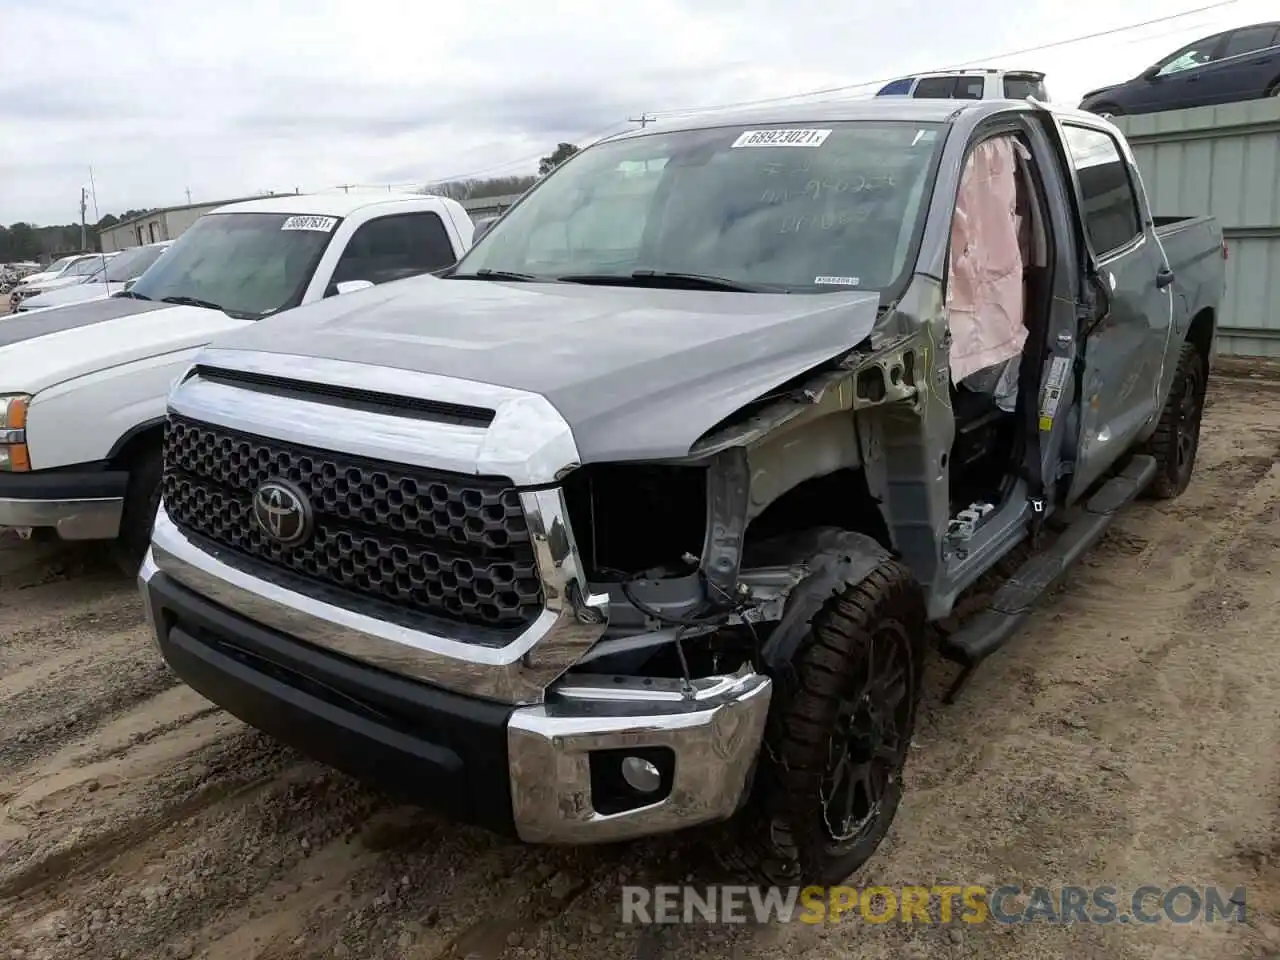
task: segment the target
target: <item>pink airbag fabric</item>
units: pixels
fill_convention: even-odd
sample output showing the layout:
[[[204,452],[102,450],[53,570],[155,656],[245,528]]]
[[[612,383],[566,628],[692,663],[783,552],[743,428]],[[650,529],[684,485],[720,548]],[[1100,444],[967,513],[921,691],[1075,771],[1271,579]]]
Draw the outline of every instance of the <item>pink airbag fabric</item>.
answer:
[[[969,156],[961,183],[952,226],[947,304],[952,341],[950,355],[952,379],[956,383],[976,372],[1019,356],[1028,334],[1024,322],[1023,258],[1019,242],[1020,218],[1016,210],[1018,174],[1014,139],[1000,136],[978,145]]]

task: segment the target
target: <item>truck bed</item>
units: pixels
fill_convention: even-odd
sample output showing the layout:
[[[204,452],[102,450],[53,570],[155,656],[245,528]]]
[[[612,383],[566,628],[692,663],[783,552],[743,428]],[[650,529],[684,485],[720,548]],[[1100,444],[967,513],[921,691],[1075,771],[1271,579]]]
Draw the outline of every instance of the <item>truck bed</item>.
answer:
[[[1153,218],[1156,233],[1164,247],[1172,268],[1176,271],[1181,264],[1188,264],[1212,255],[1221,253],[1223,249],[1223,238],[1221,229],[1215,217],[1211,216],[1157,216]]]
[[[1175,273],[1173,289],[1178,296],[1174,306],[1175,324],[1187,323],[1204,311],[1216,308],[1224,296],[1226,247],[1220,225],[1214,216],[1154,217],[1155,232],[1164,249],[1169,266]]]

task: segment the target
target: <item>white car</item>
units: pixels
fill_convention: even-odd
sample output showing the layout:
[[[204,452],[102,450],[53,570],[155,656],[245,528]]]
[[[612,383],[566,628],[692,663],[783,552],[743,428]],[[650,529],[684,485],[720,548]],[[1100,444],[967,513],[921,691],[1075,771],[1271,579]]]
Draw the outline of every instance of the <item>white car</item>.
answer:
[[[113,253],[85,255],[76,259],[59,272],[57,276],[38,280],[28,278],[17,285],[10,294],[10,303],[12,308],[16,308],[24,299],[80,283],[105,269],[105,264],[119,254]]]
[[[28,296],[16,306],[16,313],[26,313],[102,299],[125,290],[149,268],[174,241],[160,241],[120,252],[115,258],[109,261],[105,269],[85,278],[81,282],[58,289],[45,288],[47,292]]]
[[[876,97],[897,96],[924,99],[951,99],[974,100],[1008,99],[1023,100],[1030,96],[1041,102],[1050,102],[1042,72],[1023,70],[984,68],[923,73],[897,79],[883,86],[877,93]]]
[[[27,273],[23,280],[30,282],[55,279],[68,267],[78,260],[84,259],[89,255],[78,254],[65,256],[49,264],[46,268]]]
[[[15,285],[32,284],[56,279],[75,263],[85,260],[92,255],[82,254],[68,255],[50,263],[46,268],[29,272]]]
[[[351,194],[304,196],[288,195],[230,204],[204,215],[127,291],[95,302],[0,318],[0,528],[51,529],[64,539],[111,539],[121,566],[135,572],[146,550],[158,504],[164,416],[168,391],[204,344],[222,332],[239,329],[302,304],[445,268],[470,247],[475,227],[462,206],[454,200],[426,195]],[[443,282],[430,275],[421,282]]]

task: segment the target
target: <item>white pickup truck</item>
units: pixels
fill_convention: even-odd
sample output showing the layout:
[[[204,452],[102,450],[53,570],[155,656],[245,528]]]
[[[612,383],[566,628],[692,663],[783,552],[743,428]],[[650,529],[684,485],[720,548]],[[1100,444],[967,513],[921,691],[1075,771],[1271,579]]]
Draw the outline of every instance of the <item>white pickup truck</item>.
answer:
[[[450,199],[421,195],[347,194],[273,197],[226,205],[203,216],[126,292],[95,302],[0,318],[0,528],[17,528],[21,534],[51,530],[65,540],[113,540],[117,561],[129,572],[136,571],[147,548],[159,494],[162,429],[167,391],[204,344],[219,334],[305,303],[446,267],[470,247],[475,227],[462,205]]]

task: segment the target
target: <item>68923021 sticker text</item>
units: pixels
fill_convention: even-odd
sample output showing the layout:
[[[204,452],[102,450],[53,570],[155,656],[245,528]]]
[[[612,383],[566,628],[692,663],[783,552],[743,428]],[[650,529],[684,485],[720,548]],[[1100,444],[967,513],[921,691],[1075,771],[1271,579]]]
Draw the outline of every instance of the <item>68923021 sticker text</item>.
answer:
[[[730,148],[755,147],[798,147],[815,148],[820,147],[831,133],[831,129],[799,128],[786,129],[754,130],[743,131],[732,144]]]

